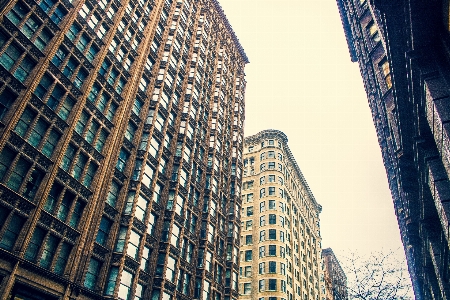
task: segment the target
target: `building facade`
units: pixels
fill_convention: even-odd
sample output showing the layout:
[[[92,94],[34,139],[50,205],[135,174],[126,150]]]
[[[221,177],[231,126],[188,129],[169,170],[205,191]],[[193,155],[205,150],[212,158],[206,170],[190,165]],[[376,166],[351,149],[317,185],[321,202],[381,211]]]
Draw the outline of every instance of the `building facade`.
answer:
[[[326,300],[348,300],[347,283],[347,279],[345,273],[331,248],[327,248],[322,250],[322,255],[324,266],[324,275],[326,294]]]
[[[218,2],[214,0],[195,1],[189,0],[16,0],[2,2],[0,14],[0,295],[9,299],[237,299],[238,290],[240,218],[233,212],[240,211],[245,87],[244,67],[248,60]]]
[[[449,94],[450,44],[449,27],[449,1],[445,0],[434,1],[410,0],[400,1],[370,0],[337,0],[342,21],[350,52],[351,60],[359,63],[360,69],[377,133],[396,213],[416,299],[448,299],[450,295],[450,272],[448,267],[450,251],[449,221],[450,213],[449,199],[450,191],[450,163],[448,122],[450,109]]]
[[[244,149],[244,162],[242,198],[242,211],[241,215],[242,223],[240,257],[240,299],[265,300],[322,299],[323,293],[321,246],[319,219],[321,207],[316,201],[287,144],[288,140],[285,134],[276,130],[266,130],[245,138]]]

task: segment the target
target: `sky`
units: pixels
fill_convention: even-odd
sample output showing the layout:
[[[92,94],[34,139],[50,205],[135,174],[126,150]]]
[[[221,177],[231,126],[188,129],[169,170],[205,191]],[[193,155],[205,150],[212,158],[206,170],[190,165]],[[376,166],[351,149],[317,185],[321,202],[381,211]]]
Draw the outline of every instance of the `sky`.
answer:
[[[332,0],[218,0],[251,62],[245,68],[247,84],[245,98],[246,106],[245,137],[266,129],[276,129],[285,133],[289,140],[288,144],[318,203],[322,205],[321,224],[322,248],[331,247],[336,254],[355,252],[361,255],[367,255],[374,251],[396,250],[403,256],[402,246],[396,217],[378,142],[358,65],[351,62],[336,2]]]

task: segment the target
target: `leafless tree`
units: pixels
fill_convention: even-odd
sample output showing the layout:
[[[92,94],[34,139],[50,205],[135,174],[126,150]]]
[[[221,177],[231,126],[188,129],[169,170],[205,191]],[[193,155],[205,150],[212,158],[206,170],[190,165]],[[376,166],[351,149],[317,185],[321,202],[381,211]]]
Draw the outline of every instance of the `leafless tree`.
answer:
[[[341,264],[347,276],[347,287],[350,300],[356,299],[361,300],[408,300],[413,299],[411,283],[405,260],[400,258],[399,251],[379,252],[374,252],[369,256],[361,256],[354,252],[342,259]]]

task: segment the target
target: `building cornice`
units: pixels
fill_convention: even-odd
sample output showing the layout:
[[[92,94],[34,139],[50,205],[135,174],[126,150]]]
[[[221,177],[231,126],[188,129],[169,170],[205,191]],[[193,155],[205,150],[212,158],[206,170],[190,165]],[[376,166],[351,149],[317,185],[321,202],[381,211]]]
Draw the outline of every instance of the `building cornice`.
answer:
[[[343,0],[336,0],[341,20],[343,26],[344,32],[346,39],[350,56],[352,62],[354,62],[358,61],[358,59],[353,42],[353,37],[350,24],[346,14],[345,12],[345,8],[343,4]]]
[[[242,57],[245,63],[249,63],[249,60],[241,44],[227,18],[225,14],[223,9],[218,1],[219,0],[212,0],[212,2],[214,6],[222,20],[225,26],[230,33],[233,41],[238,51]]]

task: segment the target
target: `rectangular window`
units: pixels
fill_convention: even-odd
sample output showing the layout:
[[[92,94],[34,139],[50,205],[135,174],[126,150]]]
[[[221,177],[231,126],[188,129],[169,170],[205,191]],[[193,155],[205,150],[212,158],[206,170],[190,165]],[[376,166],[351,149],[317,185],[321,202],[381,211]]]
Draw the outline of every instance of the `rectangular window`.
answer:
[[[19,46],[14,43],[11,43],[0,57],[0,64],[13,74],[19,81],[23,83],[25,81],[36,64],[33,59],[22,50]]]
[[[109,233],[113,222],[107,218],[103,216],[100,223],[99,229],[97,233],[96,240],[97,243],[104,246],[106,243],[107,242]]]
[[[100,273],[101,266],[101,262],[95,258],[91,258],[89,264],[84,283],[84,286],[90,289],[95,289],[95,288],[97,284],[98,277]]]
[[[0,241],[0,248],[2,248],[9,251],[12,251],[19,234],[26,220],[24,218],[15,214],[10,218],[9,225],[3,224],[3,226],[7,226]]]
[[[269,256],[276,256],[276,245],[269,245]]]
[[[268,286],[268,290],[271,291],[276,291],[277,289],[277,280],[275,279],[268,279],[269,283]]]
[[[245,261],[251,261],[252,259],[252,250],[246,250],[245,253]]]

